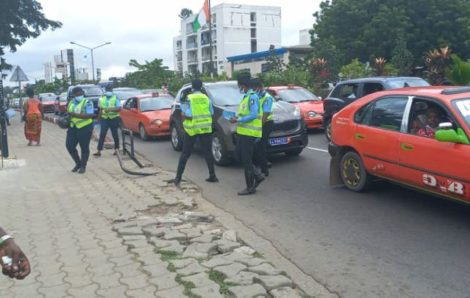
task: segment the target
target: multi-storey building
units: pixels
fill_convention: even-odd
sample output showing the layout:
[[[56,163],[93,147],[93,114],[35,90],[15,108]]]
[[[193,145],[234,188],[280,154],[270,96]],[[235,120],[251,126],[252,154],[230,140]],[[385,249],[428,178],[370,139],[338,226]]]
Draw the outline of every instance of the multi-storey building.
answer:
[[[212,51],[213,69],[219,74],[223,73],[226,57],[248,53],[252,53],[269,49],[270,45],[281,47],[281,7],[231,4],[224,3],[211,8],[212,33],[207,25],[196,32],[192,31],[195,14],[181,21],[180,35],[174,38],[174,69],[182,73],[194,74],[199,72],[208,73],[210,69],[210,34],[212,34]]]

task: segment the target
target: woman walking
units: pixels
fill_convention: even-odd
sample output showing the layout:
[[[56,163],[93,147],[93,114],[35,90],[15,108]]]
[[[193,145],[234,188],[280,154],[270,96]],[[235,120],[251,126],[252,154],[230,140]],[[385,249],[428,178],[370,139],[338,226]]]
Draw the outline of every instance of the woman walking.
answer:
[[[33,141],[35,142],[38,147],[40,144],[40,139],[42,123],[42,107],[41,103],[38,99],[34,98],[34,92],[30,87],[26,91],[28,98],[24,104],[25,129],[25,138],[29,141],[28,146],[31,146]]]

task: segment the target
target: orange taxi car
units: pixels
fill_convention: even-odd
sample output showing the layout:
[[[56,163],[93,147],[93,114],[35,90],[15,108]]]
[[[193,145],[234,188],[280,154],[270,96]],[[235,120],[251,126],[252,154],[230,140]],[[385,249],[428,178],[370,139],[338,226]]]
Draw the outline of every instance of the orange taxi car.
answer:
[[[299,86],[289,85],[287,86],[274,86],[267,88],[268,93],[269,93],[278,100],[284,101],[292,104],[299,107],[302,117],[308,129],[321,128],[323,127],[323,116],[324,112],[323,105],[323,101],[318,97],[312,93],[308,90]]]
[[[147,140],[152,136],[158,137],[170,135],[169,124],[171,109],[174,99],[170,94],[164,94],[154,93],[152,94],[144,94],[135,96],[128,99],[123,106],[120,113],[122,124],[123,127],[139,134],[143,140]]]
[[[378,92],[359,99],[334,115],[332,123],[332,141],[329,146],[329,152],[331,156],[330,171],[330,184],[343,184],[349,189],[355,191],[365,190],[373,177],[382,178],[431,193],[466,202],[470,201],[470,123],[470,87],[416,87]]]

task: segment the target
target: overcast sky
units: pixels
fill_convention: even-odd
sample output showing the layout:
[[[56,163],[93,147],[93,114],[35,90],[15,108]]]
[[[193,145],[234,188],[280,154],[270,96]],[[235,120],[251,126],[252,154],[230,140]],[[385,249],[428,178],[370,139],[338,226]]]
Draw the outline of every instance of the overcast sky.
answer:
[[[87,67],[91,69],[91,61],[83,58],[88,51],[70,44],[73,41],[91,47],[110,41],[112,44],[98,49],[94,52],[95,68],[102,68],[102,78],[106,79],[111,76],[121,76],[133,69],[128,66],[129,60],[133,58],[141,62],[158,58],[163,59],[165,65],[173,69],[173,37],[179,34],[180,22],[178,15],[182,8],[188,8],[197,13],[203,5],[204,0],[136,0],[126,1],[104,0],[39,0],[43,7],[43,11],[47,18],[60,21],[64,25],[60,29],[53,31],[49,30],[43,33],[36,39],[30,39],[14,53],[8,53],[4,56],[10,64],[20,65],[31,80],[38,79],[44,79],[44,63],[53,61],[54,55],[58,55],[61,49],[74,48],[76,67]],[[312,14],[318,10],[320,0],[236,0],[232,1],[212,0],[211,6],[226,3],[280,6],[282,10],[282,44],[286,46],[298,44],[298,31],[302,29],[311,28],[314,21]]]

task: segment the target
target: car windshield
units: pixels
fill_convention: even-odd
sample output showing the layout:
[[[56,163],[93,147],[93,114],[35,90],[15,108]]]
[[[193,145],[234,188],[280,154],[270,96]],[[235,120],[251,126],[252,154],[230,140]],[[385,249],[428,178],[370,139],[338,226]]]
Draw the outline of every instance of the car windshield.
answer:
[[[464,119],[467,126],[468,127],[470,127],[470,98],[468,99],[462,99],[453,101],[453,104],[460,113],[461,115]]]
[[[280,90],[278,91],[278,95],[283,101],[290,102],[299,102],[312,101],[316,101],[320,100],[318,97],[306,89],[304,88],[294,88],[290,89],[286,89]]]
[[[57,95],[53,94],[40,94],[39,96],[42,102],[43,101],[55,101],[57,97]]]
[[[406,87],[418,87],[431,86],[428,82],[423,79],[419,78],[398,78],[396,79],[392,79],[387,81],[387,82],[390,87],[390,88],[395,89]]]
[[[147,111],[151,111],[167,109],[171,109],[174,100],[172,97],[166,96],[163,96],[159,97],[153,97],[140,99],[140,110],[143,112]]]
[[[94,87],[82,87],[83,91],[84,89],[85,96],[99,96],[103,95],[103,92],[101,88],[96,86],[97,87],[93,86]]]
[[[236,83],[226,83],[224,84],[215,84],[206,86],[206,90],[214,105],[223,106],[238,106],[242,98],[242,95]]]
[[[137,95],[139,95],[145,93],[140,90],[136,89],[130,89],[128,90],[114,90],[113,92],[119,100],[125,100],[131,97],[133,97]]]

